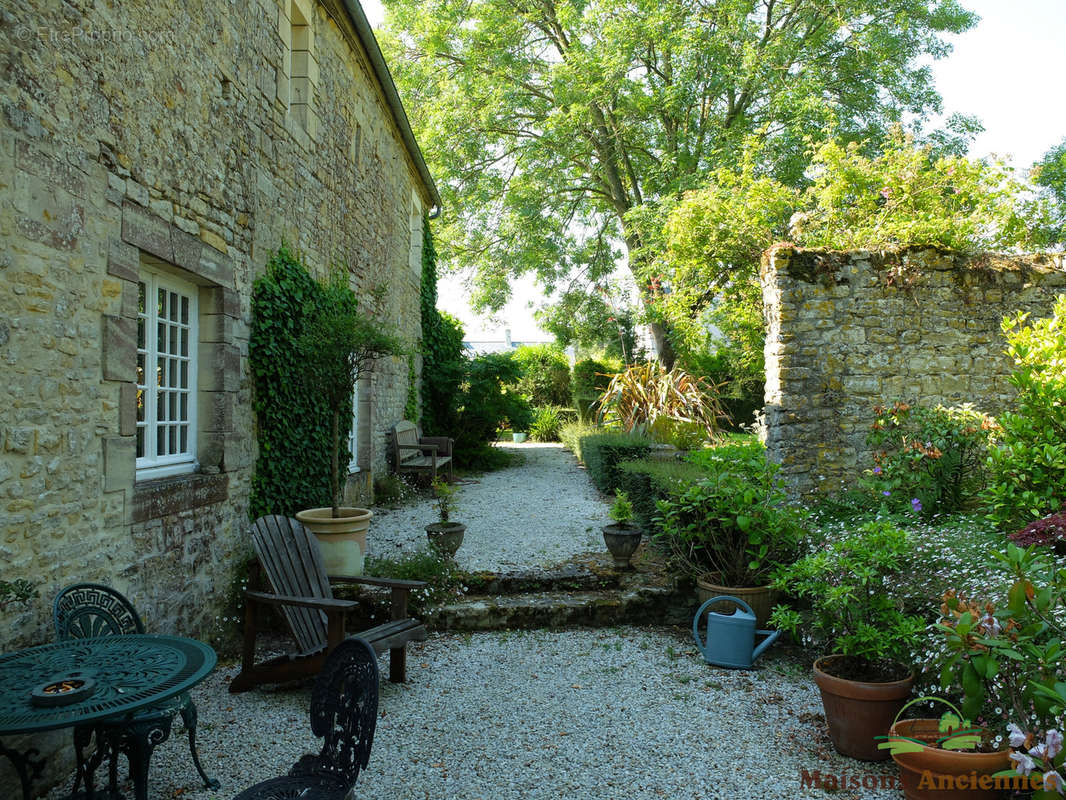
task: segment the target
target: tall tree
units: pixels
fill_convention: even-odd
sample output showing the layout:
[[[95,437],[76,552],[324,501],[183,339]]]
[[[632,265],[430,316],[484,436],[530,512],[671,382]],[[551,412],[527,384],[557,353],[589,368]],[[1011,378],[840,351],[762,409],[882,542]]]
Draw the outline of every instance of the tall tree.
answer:
[[[807,140],[830,128],[844,138],[878,138],[891,123],[941,108],[924,56],[940,57],[950,49],[941,36],[967,30],[977,19],[952,0],[423,0],[386,0],[387,26],[380,38],[408,104],[418,138],[445,190],[446,219],[440,237],[442,254],[453,263],[475,269],[477,304],[498,309],[508,298],[510,276],[533,271],[550,291],[565,276],[598,280],[611,271],[624,250],[639,287],[648,287],[650,277],[643,268],[641,221],[650,218],[646,208],[698,183],[706,170],[730,164],[746,138],[760,132],[763,168],[776,178],[795,183],[802,174]],[[669,352],[664,325],[652,325],[658,346]]]

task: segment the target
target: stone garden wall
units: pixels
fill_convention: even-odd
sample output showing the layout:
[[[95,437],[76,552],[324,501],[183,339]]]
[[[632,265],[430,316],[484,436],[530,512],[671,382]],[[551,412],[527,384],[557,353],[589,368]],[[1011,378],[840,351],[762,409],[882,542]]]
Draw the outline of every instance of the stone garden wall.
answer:
[[[1004,316],[1020,310],[1039,316],[1049,314],[1056,295],[1066,290],[1062,256],[970,257],[928,249],[843,253],[776,247],[763,256],[762,281],[767,328],[765,397],[763,433],[770,457],[782,465],[782,475],[795,493],[836,489],[872,465],[865,439],[874,417],[873,406],[898,400],[925,405],[971,403],[993,415],[1008,406],[1014,393],[1006,378],[1011,370],[999,324]]]

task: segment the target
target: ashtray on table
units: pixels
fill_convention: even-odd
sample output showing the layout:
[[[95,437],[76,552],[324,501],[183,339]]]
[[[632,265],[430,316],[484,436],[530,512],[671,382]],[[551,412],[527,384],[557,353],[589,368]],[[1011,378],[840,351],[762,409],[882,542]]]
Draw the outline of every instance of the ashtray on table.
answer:
[[[60,706],[82,701],[94,692],[96,682],[90,677],[78,674],[61,677],[54,678],[32,690],[31,701],[34,705],[43,706]]]

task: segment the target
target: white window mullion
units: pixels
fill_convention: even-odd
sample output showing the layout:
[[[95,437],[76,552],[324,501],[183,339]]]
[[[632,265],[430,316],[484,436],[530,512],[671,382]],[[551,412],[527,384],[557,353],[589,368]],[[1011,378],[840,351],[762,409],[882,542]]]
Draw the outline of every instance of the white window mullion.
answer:
[[[144,310],[137,319],[144,324],[144,371],[138,388],[142,394],[144,418],[140,423],[141,445],[137,460],[138,479],[161,477],[194,470],[196,465],[196,349],[198,345],[196,287],[150,271],[144,271],[141,283],[145,288]]]

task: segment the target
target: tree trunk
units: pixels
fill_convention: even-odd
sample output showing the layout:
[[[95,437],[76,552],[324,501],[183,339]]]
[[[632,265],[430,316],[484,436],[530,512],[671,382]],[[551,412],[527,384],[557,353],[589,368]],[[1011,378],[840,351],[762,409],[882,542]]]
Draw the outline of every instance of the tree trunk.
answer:
[[[332,518],[338,518],[340,515],[339,509],[340,499],[340,482],[339,455],[340,443],[338,439],[339,431],[339,413],[335,410],[332,416],[332,440],[331,477],[331,497],[332,509],[331,514]]]
[[[676,360],[676,354],[672,345],[669,339],[669,329],[667,323],[654,321],[649,323],[650,330],[658,355],[660,361],[667,370],[672,369]]]
[[[676,353],[669,339],[669,324],[664,320],[652,321],[648,323],[658,357],[660,361],[667,370],[672,369],[676,360]],[[626,230],[624,219],[620,219],[627,251],[627,261],[628,267],[637,285],[640,297],[649,302],[653,301],[654,297],[643,282],[634,254],[639,252],[640,245],[639,236],[635,231]]]

